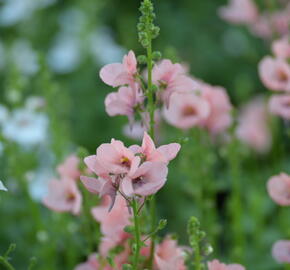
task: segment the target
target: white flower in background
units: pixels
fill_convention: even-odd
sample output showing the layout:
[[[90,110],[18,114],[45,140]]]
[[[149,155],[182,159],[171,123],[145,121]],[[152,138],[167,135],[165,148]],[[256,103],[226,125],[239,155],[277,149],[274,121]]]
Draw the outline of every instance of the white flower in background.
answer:
[[[44,107],[46,103],[44,98],[39,96],[31,96],[27,98],[25,103],[25,107],[29,110],[34,111],[40,109]]]
[[[115,42],[110,31],[106,28],[102,28],[97,31],[91,35],[90,40],[90,46],[92,53],[95,57],[97,63],[104,65],[109,63],[120,62],[123,56],[126,52],[126,50]]]
[[[0,9],[0,25],[6,26],[10,26],[19,22],[27,18],[30,18],[34,11],[38,9],[44,8],[54,3],[56,1],[54,0],[4,0],[4,3]]]
[[[87,17],[85,13],[80,9],[75,8],[71,7],[62,12],[60,16],[59,17],[59,23],[63,32],[67,34],[80,34],[84,31],[86,30]]]
[[[24,74],[27,75],[31,75],[35,74],[38,70],[38,61],[37,56],[31,45],[29,41],[19,39],[21,40],[17,40],[12,46],[11,53],[12,60],[14,64],[15,63],[17,68]]]
[[[49,65],[55,72],[60,73],[68,73],[74,71],[80,63],[81,57],[81,51],[80,40],[76,37],[64,34],[60,32],[55,41],[54,46],[50,50],[48,54],[47,59]]]
[[[6,187],[4,185],[0,179],[0,190],[4,191],[8,191]]]
[[[8,118],[8,114],[9,116],[8,110],[4,105],[0,104],[0,125],[3,124]]]
[[[51,169],[48,165],[47,168],[41,167],[34,172],[31,172],[26,175],[29,183],[29,191],[31,198],[35,200],[36,201],[41,201],[43,198],[47,193],[48,186],[48,182],[54,177],[52,167]]]
[[[44,113],[34,112],[30,111],[26,109],[18,109],[13,111],[7,121],[3,123],[3,129],[2,127],[3,136],[7,139],[15,142],[25,147],[29,147],[34,145],[39,144],[45,141],[47,132],[48,124],[48,117]]]

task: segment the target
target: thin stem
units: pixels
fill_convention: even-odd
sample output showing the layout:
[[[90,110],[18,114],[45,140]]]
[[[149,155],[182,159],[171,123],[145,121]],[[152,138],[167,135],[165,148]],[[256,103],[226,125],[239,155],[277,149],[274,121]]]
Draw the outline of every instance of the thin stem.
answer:
[[[0,264],[1,264],[6,267],[6,269],[10,270],[14,270],[14,268],[5,258],[1,257],[0,258]]]
[[[199,243],[197,243],[195,248],[194,253],[195,263],[194,261],[195,270],[200,270],[202,269],[201,256],[200,252]]]
[[[154,142],[154,123],[155,125],[154,116],[155,110],[154,95],[154,91],[152,85],[152,67],[152,40],[150,35],[150,31],[147,31],[149,36],[149,43],[147,49],[147,58],[148,80],[148,87],[147,91],[148,99],[148,110],[150,119],[149,128],[149,134]],[[151,227],[151,231],[154,231],[155,226],[156,222],[156,204],[154,196],[153,196],[150,201],[149,208],[150,206]],[[150,269],[152,269],[155,249],[155,234],[153,234],[151,238],[150,253],[148,267]]]
[[[148,108],[150,119],[150,124],[149,133],[152,139],[154,140],[154,115],[155,109],[154,98],[154,94],[152,86],[152,45],[151,38],[149,38],[150,41],[147,50],[147,59],[148,77]]]
[[[133,269],[138,270],[138,266],[140,253],[141,244],[140,246],[141,240],[139,224],[138,207],[137,201],[134,199],[133,198],[132,204],[134,219],[135,238],[135,247],[134,254]]]

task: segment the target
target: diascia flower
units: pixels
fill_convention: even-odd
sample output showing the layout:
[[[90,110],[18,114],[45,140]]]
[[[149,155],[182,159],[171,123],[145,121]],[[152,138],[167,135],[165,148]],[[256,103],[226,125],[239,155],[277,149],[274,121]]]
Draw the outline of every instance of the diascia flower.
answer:
[[[75,215],[79,214],[81,210],[82,201],[82,197],[77,185],[79,177],[80,177],[80,172],[78,168],[79,160],[77,156],[73,154],[68,157],[63,163],[58,166],[57,170],[60,176],[60,179],[53,179],[49,182],[48,187],[48,193],[43,199],[43,204],[47,207],[54,211],[61,212],[70,212]]]
[[[137,61],[135,55],[133,51],[131,51],[128,53],[129,54],[124,56],[123,61],[122,63],[115,63],[109,64],[103,67],[100,71],[100,76],[104,83],[105,83],[113,87],[115,87],[127,85],[134,86],[135,82],[135,75],[137,72]]]
[[[290,67],[288,63],[284,60],[282,59],[275,59],[271,57],[267,56],[259,63],[259,74],[261,79],[265,86],[271,90],[284,91],[290,91]]]
[[[269,103],[269,111],[273,114],[281,117],[287,120],[289,120],[290,118],[290,95],[284,94],[286,95],[274,95],[270,98]]]
[[[64,177],[68,178],[78,180],[80,176],[80,171],[78,167],[79,165],[80,160],[79,159],[75,154],[71,155],[64,161],[64,163],[58,166],[57,170],[60,176],[66,178]]]
[[[107,112],[109,116],[123,115],[128,116],[129,120],[132,122],[134,117],[135,107],[142,104],[144,97],[142,93],[138,88],[137,86],[133,88],[130,86],[125,86],[119,88],[118,92],[114,92],[107,95],[105,102],[106,112]]]
[[[159,86],[159,90],[158,95],[161,100],[165,103],[167,107],[169,107],[171,95],[177,92],[186,92],[194,88],[195,84],[194,80],[187,76],[186,70],[182,65],[178,64],[174,64],[169,60],[166,59],[155,65],[153,69],[152,80],[155,85]]]
[[[258,152],[263,153],[267,152],[271,145],[272,138],[268,121],[269,121],[268,116],[267,108],[266,104],[262,98],[256,98],[242,108],[242,110],[238,120],[238,125],[236,130],[236,134],[239,139],[244,143],[250,147]]]
[[[290,57],[290,47],[289,36],[284,36],[284,37],[280,39],[273,42],[272,46],[272,50],[275,56],[279,58],[285,59],[289,59]]]
[[[208,262],[208,270],[245,270],[245,269],[242,265],[236,264],[231,264],[225,265],[227,264],[222,263],[215,259],[216,260],[214,260],[210,262]]]
[[[185,270],[187,269],[185,265],[185,253],[183,249],[177,245],[177,242],[169,237],[167,237],[157,246],[156,251],[154,257],[156,268],[159,270]]]
[[[169,108],[164,107],[163,113],[165,118],[168,123],[176,127],[186,130],[196,126],[202,126],[202,125],[210,115],[210,104],[203,98],[199,96],[192,91],[187,93],[177,93],[172,95],[171,102]]]
[[[232,118],[231,114],[232,106],[228,95],[226,91],[223,87],[217,86],[212,86],[203,82],[199,81],[198,84],[198,88],[201,92],[201,96],[209,103],[210,108],[210,112],[203,124],[210,132],[211,134],[215,135],[226,131],[226,129],[230,126],[232,122]]]
[[[281,174],[274,176],[270,178],[267,184],[267,189],[270,196],[276,203],[283,206],[287,206],[290,205],[290,176],[284,173],[281,173]]]
[[[272,250],[272,255],[275,260],[280,263],[290,263],[290,241],[288,240],[279,240],[273,245]]]
[[[124,228],[131,223],[130,219],[131,215],[129,212],[127,203],[125,199],[121,195],[117,195],[115,204],[113,209],[108,213],[108,208],[110,204],[110,197],[104,197],[102,202],[99,206],[92,208],[91,212],[94,218],[100,223],[101,227],[101,231],[103,235],[100,247],[100,249],[102,256],[106,257],[111,249],[121,243],[129,237],[128,233],[124,232]]]
[[[101,196],[108,195],[111,197],[111,204],[110,209],[113,207],[116,195],[118,191],[124,193],[128,196],[136,195],[143,196],[147,196],[155,193],[163,186],[166,181],[168,171],[167,166],[168,162],[174,158],[180,149],[180,144],[174,144],[164,145],[156,148],[152,140],[147,133],[144,133],[143,143],[141,147],[135,145],[128,148],[120,141],[112,139],[111,144],[103,144],[97,148],[96,155],[86,157],[84,161],[90,170],[96,174],[98,178],[89,177],[85,176],[81,176],[81,180],[87,189],[91,192]]]
[[[258,12],[257,8],[255,4],[252,0],[230,0],[230,2],[228,6],[221,7],[219,10],[219,14],[223,19],[232,23],[241,24],[249,24],[253,23],[257,20],[258,16]]]
[[[70,212],[75,215],[77,215],[80,213],[82,201],[82,196],[78,189],[75,180],[64,178],[60,180],[54,179],[49,182],[49,190],[48,195],[44,197],[43,201],[44,205],[54,211],[59,212]]]

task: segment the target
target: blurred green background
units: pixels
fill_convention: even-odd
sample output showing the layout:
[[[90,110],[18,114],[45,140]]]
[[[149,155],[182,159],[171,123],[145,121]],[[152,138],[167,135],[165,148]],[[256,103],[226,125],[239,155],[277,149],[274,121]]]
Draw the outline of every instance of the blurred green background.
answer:
[[[9,192],[0,194],[0,254],[4,253],[10,243],[17,243],[17,249],[12,255],[16,269],[27,269],[31,257],[37,257],[36,269],[46,270],[59,269],[71,269],[88,255],[87,243],[83,236],[82,225],[87,220],[52,213],[30,197],[38,198],[43,191],[45,181],[55,174],[54,169],[66,156],[82,147],[93,153],[100,143],[109,141],[113,137],[134,143],[121,132],[127,120],[123,117],[110,118],[104,111],[104,98],[112,90],[100,81],[98,71],[104,64],[121,61],[122,57],[131,48],[138,54],[144,53],[137,40],[136,26],[138,19],[140,1],[118,0],[54,0],[1,0],[0,8],[0,103],[11,112],[22,107],[30,96],[44,96],[45,106],[40,109],[49,119],[49,125],[42,143],[28,147],[16,143],[1,134],[0,138],[3,148],[0,152],[0,178],[7,185]],[[214,253],[212,257],[219,257],[227,262],[237,259],[232,242],[230,215],[226,209],[229,201],[231,172],[228,159],[238,159],[237,172],[240,182],[242,206],[240,235],[235,235],[238,243],[242,243],[239,260],[252,270],[282,269],[271,257],[271,246],[274,241],[290,235],[287,209],[278,208],[267,196],[265,182],[272,175],[289,169],[289,158],[286,154],[289,149],[288,137],[280,122],[274,121],[274,148],[267,156],[259,156],[237,144],[235,154],[225,147],[210,147],[207,140],[196,143],[197,134],[186,134],[164,125],[162,131],[164,143],[178,140],[186,136],[190,137],[189,143],[181,152],[178,159],[172,162],[168,183],[158,196],[160,217],[169,219],[167,232],[177,232],[182,244],[186,244],[186,222],[191,215],[200,215],[190,190],[194,190],[198,181],[190,184],[190,174],[195,174],[212,180],[217,193],[212,196],[209,208],[215,208],[212,224],[202,223],[213,243]],[[225,86],[236,108],[259,94],[268,94],[258,78],[257,65],[260,59],[270,51],[270,44],[254,36],[243,27],[227,24],[218,17],[216,10],[227,2],[220,0],[155,0],[154,4],[157,17],[156,21],[162,30],[153,47],[162,52],[163,57],[189,64],[191,74],[211,84]],[[100,237],[96,231],[96,241]],[[207,157],[213,158],[207,163]]]

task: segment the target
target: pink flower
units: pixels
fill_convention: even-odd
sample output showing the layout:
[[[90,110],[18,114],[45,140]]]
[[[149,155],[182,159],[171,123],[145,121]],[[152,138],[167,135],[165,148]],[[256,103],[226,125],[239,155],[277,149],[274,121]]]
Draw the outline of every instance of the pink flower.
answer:
[[[124,232],[124,228],[131,223],[130,220],[131,216],[129,212],[128,206],[126,201],[121,195],[117,195],[115,204],[113,209],[108,213],[108,207],[110,204],[110,198],[106,196],[103,200],[101,205],[93,208],[91,212],[93,216],[101,225],[101,231],[103,235],[102,242],[100,248],[102,256],[106,257],[111,249],[119,244],[123,241],[128,238],[128,234]]]
[[[195,126],[200,126],[207,118],[210,114],[210,106],[208,101],[192,92],[190,93],[176,94],[172,95],[170,107],[163,110],[164,116],[167,122],[176,127],[183,129],[189,129]]]
[[[223,19],[232,23],[241,24],[250,24],[256,21],[256,20],[258,16],[258,12],[257,8],[255,4],[252,0],[230,0],[230,2],[228,6],[221,7],[219,10],[219,14]]]
[[[184,252],[182,248],[177,246],[177,242],[169,237],[168,237],[163,240],[163,242],[156,247],[155,256],[154,256],[156,268],[159,270],[185,270],[186,268],[185,263]]]
[[[279,174],[281,175],[277,175],[270,178],[267,184],[267,189],[270,196],[276,203],[283,206],[287,206],[290,205],[290,176],[284,173]]]
[[[109,116],[124,115],[128,116],[131,121],[133,120],[134,113],[135,107],[143,102],[144,98],[140,91],[136,88],[128,87],[120,87],[118,91],[119,92],[113,93],[108,94],[105,100],[106,112],[107,112]]]
[[[236,264],[231,264],[227,265],[222,263],[215,259],[216,260],[214,260],[210,262],[208,262],[208,270],[245,270],[245,269],[242,265]]]
[[[81,208],[82,198],[81,194],[78,189],[76,182],[71,179],[65,179],[57,180],[54,179],[50,181],[49,186],[49,191],[47,196],[43,200],[44,205],[52,210],[59,212],[70,212],[77,216],[80,212]]]
[[[195,82],[191,78],[186,75],[186,69],[182,65],[178,64],[174,64],[169,60],[164,59],[159,64],[155,65],[153,69],[152,80],[154,84],[159,86],[160,90],[158,94],[161,99],[166,105],[168,108],[170,100],[172,94],[176,92],[186,92],[194,88]]]
[[[125,250],[118,254],[114,257],[114,263],[116,267],[112,267],[108,264],[107,259],[108,258],[103,258],[95,253],[89,256],[87,262],[78,265],[74,270],[121,270],[123,264],[128,263],[129,249],[127,243],[124,249]]]
[[[265,103],[263,99],[257,98],[252,101],[244,107],[238,120],[238,125],[236,131],[237,136],[241,141],[260,153],[264,153],[268,151],[271,145],[272,138],[268,122],[269,121]]]
[[[290,68],[289,64],[285,61],[281,59],[275,59],[271,57],[266,57],[260,62],[259,67],[259,74],[261,79],[265,86],[272,90],[285,91],[290,91]]]
[[[101,177],[104,176],[106,177],[110,174],[121,174],[129,172],[132,162],[135,157],[133,152],[128,148],[124,146],[123,142],[117,140],[111,139],[111,143],[107,143],[103,144],[97,148],[96,154],[85,158],[85,162],[89,169]]]
[[[272,46],[272,50],[276,57],[284,59],[290,59],[290,45],[289,38],[288,36],[284,36],[284,37],[280,39],[273,42]]]
[[[279,240],[273,245],[272,250],[272,255],[277,262],[282,263],[290,263],[290,241],[288,240]]]
[[[64,163],[58,166],[57,170],[61,178],[66,178],[78,180],[80,176],[80,171],[78,167],[79,165],[79,158],[75,155],[70,155],[64,162]]]
[[[147,127],[141,122],[135,122],[131,125],[127,124],[123,127],[123,134],[129,138],[132,139],[137,140],[142,139],[144,132],[147,131]]]
[[[130,51],[127,56],[126,54],[123,59],[123,63],[117,63],[109,64],[103,67],[100,72],[100,76],[103,81],[104,82],[109,85],[114,87],[126,85],[134,85],[135,81],[135,75],[137,72],[137,61],[135,55],[133,51]]]
[[[285,119],[288,120],[290,120],[290,95],[274,95],[270,98],[269,105],[269,110],[272,114],[280,116]]]
[[[95,252],[94,254],[90,255],[88,258],[87,262],[80,264],[77,266],[76,266],[74,270],[98,270],[100,266],[100,262],[99,264],[97,257],[98,256]],[[106,267],[104,270],[108,270]]]
[[[167,179],[168,169],[165,163],[161,162],[152,162],[146,161],[139,167],[133,172],[128,174],[128,176],[123,179],[121,184],[123,192],[128,196],[132,196],[133,194],[141,196],[148,196],[156,193],[165,183]]]
[[[232,122],[232,118],[231,114],[232,106],[226,91],[223,87],[216,86],[212,86],[202,82],[203,83],[199,83],[201,92],[201,96],[209,103],[210,107],[210,113],[204,122],[204,126],[213,134],[218,134],[223,132],[230,126]]]
[[[254,34],[259,37],[266,39],[270,39],[272,37],[273,33],[271,23],[269,19],[270,14],[262,14],[264,15],[260,15],[256,21],[250,25],[250,29],[252,32]]]
[[[142,142],[142,146],[134,145],[129,148],[135,155],[139,155],[139,157],[141,153],[141,157],[144,161],[163,162],[167,164],[168,164],[168,162],[175,158],[179,151],[181,146],[177,143],[173,143],[165,145],[163,145],[157,148],[156,147],[152,139],[147,133],[148,132],[144,132],[143,140]]]

